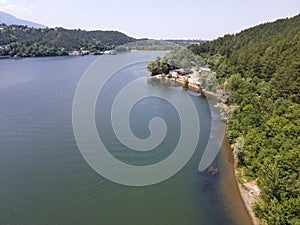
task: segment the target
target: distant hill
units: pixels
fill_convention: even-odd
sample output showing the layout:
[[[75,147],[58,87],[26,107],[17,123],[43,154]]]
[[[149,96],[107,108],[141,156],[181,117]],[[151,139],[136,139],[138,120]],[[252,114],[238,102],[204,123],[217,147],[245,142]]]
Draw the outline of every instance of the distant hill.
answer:
[[[198,39],[166,39],[168,40],[163,40],[165,41],[175,43],[183,46],[187,46],[193,44],[200,44],[205,42],[204,40]]]
[[[204,42],[206,41],[198,40],[191,40],[179,39],[161,40],[149,39],[143,38],[145,39],[139,39],[138,41],[123,45],[118,47],[117,50],[122,51],[122,50],[131,51],[168,51],[181,49],[181,48],[189,46],[191,44],[199,44]]]
[[[171,42],[159,40],[147,39],[139,39],[138,41],[126,44],[117,48],[117,50],[121,49],[119,50],[125,49],[131,51],[167,51],[177,49],[181,47],[178,44]]]
[[[135,39],[117,31],[87,31],[78,29],[76,30],[70,30],[62,28],[49,28],[39,29],[18,25],[12,25],[8,26],[3,24],[0,27],[0,56],[15,57],[53,56],[67,55],[71,52],[76,55],[85,54],[101,54],[105,51],[110,50],[118,46],[135,41]]]
[[[30,27],[39,28],[46,28],[46,26],[36,23],[20,19],[19,19],[12,15],[4,12],[0,11],[0,24],[14,25],[22,25]]]

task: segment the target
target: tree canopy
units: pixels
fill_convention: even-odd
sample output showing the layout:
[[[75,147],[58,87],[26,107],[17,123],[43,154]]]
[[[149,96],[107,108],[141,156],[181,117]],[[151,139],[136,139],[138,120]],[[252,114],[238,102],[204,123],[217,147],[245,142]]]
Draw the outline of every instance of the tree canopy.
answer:
[[[70,30],[62,28],[46,28],[42,29],[30,28],[26,26],[16,25],[12,25],[8,26],[3,23],[0,27],[0,55],[8,55],[14,57],[50,56],[65,55],[70,51],[83,49],[85,50],[89,50],[91,54],[98,54],[102,51],[113,49],[116,46],[135,41],[135,39],[127,36],[121,32],[113,31],[86,31],[78,29],[76,30]]]
[[[255,205],[254,210],[259,218],[271,225],[289,224],[293,225],[300,224],[300,103],[300,15],[293,18],[279,20],[275,22],[263,24],[243,31],[235,35],[227,35],[214,41],[206,42],[200,45],[190,45],[189,49],[205,58],[210,67],[217,73],[218,80],[227,96],[226,104],[230,106],[236,106],[233,115],[228,119],[227,133],[231,143],[243,140],[244,146],[237,151],[238,164],[243,170],[249,179],[258,179],[258,184],[261,190],[260,199]]]
[[[161,73],[167,74],[172,70],[182,68],[186,70],[190,70],[193,67],[199,67],[205,65],[201,57],[195,54],[191,51],[186,48],[181,47],[172,51],[171,51],[163,56],[163,58],[158,57],[156,60],[151,61],[148,65],[147,69],[151,72],[152,75],[163,74]]]

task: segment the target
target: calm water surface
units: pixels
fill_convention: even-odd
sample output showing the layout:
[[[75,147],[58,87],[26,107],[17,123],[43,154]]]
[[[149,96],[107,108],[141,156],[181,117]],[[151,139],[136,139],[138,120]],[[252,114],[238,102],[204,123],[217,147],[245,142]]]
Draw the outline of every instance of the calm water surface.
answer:
[[[65,225],[170,225],[249,225],[249,219],[239,201],[231,180],[227,182],[224,176],[228,176],[229,165],[225,166],[227,158],[220,157],[212,164],[220,168],[221,173],[215,176],[209,175],[205,172],[199,173],[197,169],[208,138],[210,125],[210,114],[206,98],[191,94],[199,113],[201,126],[200,139],[196,152],[190,161],[179,173],[162,183],[145,187],[130,187],[118,185],[103,178],[91,169],[82,157],[76,145],[72,128],[72,103],[77,84],[87,68],[98,57],[89,56],[85,57],[67,57],[33,58],[13,60],[0,60],[0,219],[0,225],[31,225],[35,224],[48,225],[58,224]],[[148,121],[157,115],[164,119],[168,127],[168,133],[163,143],[154,151],[149,154],[136,154],[122,146],[111,129],[107,112],[113,98],[123,84],[138,76],[145,76],[146,63],[137,63],[118,72],[115,77],[120,82],[110,82],[99,96],[96,111],[96,119],[99,135],[108,149],[112,149],[111,154],[120,160],[138,165],[157,162],[168,156],[176,144],[180,130],[178,115],[170,104],[158,98],[148,98],[142,101],[132,109],[130,123],[132,131],[137,137],[144,138],[149,136]],[[145,80],[145,88],[159,88],[163,91],[173,88],[171,83],[154,80],[150,81]],[[123,56],[128,57],[139,54],[143,57],[154,58],[160,53],[130,53]],[[107,63],[113,63],[113,56],[107,56]],[[178,87],[178,96],[172,97],[179,97],[182,90]],[[230,199],[236,199],[233,203]]]

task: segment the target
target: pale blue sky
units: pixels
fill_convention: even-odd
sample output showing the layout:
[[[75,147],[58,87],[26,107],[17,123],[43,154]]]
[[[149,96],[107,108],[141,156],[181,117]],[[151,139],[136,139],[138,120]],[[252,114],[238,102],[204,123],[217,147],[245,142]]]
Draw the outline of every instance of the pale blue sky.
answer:
[[[0,0],[0,10],[13,14],[17,17],[46,25],[50,27],[61,26],[67,28],[71,28],[111,30],[117,30],[125,33],[131,36],[139,38],[145,37],[159,39],[178,38],[201,39],[210,40],[229,33],[235,33],[252,26],[265,22],[273,21],[279,18],[291,17],[300,13],[300,0],[253,0],[249,1],[241,0],[185,0],[181,1],[161,0],[152,0],[148,1],[140,0],[109,0],[105,1],[101,0],[50,0]]]

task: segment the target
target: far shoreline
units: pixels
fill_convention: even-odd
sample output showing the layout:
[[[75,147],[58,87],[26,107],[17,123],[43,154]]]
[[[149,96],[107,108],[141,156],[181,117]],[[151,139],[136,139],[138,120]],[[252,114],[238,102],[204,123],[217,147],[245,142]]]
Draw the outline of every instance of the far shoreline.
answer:
[[[167,53],[171,51],[172,50],[132,50],[128,51],[122,51],[118,52],[115,54],[93,54],[75,55],[67,55],[69,54],[61,55],[50,55],[32,56],[26,56],[20,57],[22,56],[15,57],[17,56],[4,55],[0,55],[0,60],[3,59],[17,59],[34,58],[38,58],[55,57],[76,57],[93,56],[99,56],[110,55],[114,55],[128,53],[144,53],[159,52],[163,52]]]

